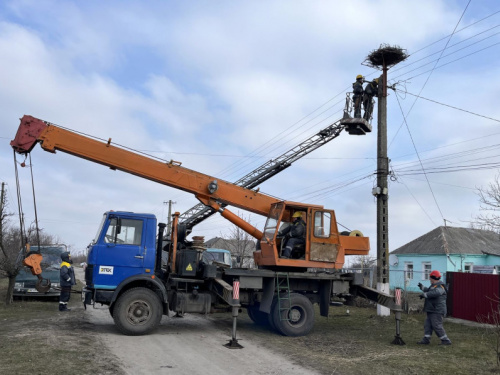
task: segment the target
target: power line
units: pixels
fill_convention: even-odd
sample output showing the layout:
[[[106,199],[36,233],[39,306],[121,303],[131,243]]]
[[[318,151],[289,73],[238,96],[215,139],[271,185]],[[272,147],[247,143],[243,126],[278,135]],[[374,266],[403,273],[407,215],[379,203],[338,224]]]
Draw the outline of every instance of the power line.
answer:
[[[445,49],[449,49],[476,37],[477,36],[483,34],[496,28],[500,27],[500,25],[497,25],[492,27],[467,38],[448,47]],[[439,53],[439,51],[438,51],[424,57],[410,63],[402,66],[395,69],[392,69],[391,72],[392,73],[399,71],[416,63],[424,60],[429,57],[430,57]],[[499,33],[495,33],[491,35],[473,43],[459,50],[470,47],[480,42],[490,38],[498,34]]]
[[[455,62],[471,56],[500,44],[500,42],[498,42],[488,46],[475,51],[443,64],[438,66],[434,66],[433,69],[428,70],[413,76],[409,78],[405,78],[405,81],[409,81],[415,78],[425,74],[441,68]],[[428,65],[433,62],[437,63],[440,59],[437,59],[409,71],[398,76],[392,78],[390,79],[395,80],[408,74],[409,73],[419,69],[426,65]],[[443,57],[447,57],[463,49],[468,47],[465,47],[457,51],[449,54]]]
[[[409,128],[402,108],[399,99],[397,95],[396,96],[402,115],[403,115],[404,122],[406,126],[410,136],[413,146],[415,150],[421,166],[422,171],[425,176],[429,188],[433,197],[435,203],[440,213],[442,218],[444,219],[444,217],[442,213],[431,186],[427,176],[421,160],[419,155],[414,141],[411,132]]]
[[[408,192],[419,206],[423,212],[424,212],[427,217],[432,223],[436,228],[437,226],[436,224],[431,217],[413,194],[407,185],[400,179],[397,180],[406,188]]]
[[[423,90],[428,82],[440,59],[455,32],[469,5],[471,0],[469,1],[453,31],[449,36],[448,40],[445,46],[441,51],[441,53],[434,66],[429,72],[429,74],[421,89],[419,93],[416,97],[405,117],[404,111],[403,111],[397,95],[396,96],[398,103],[400,107],[403,118],[411,138],[411,133],[408,126],[406,119],[409,115],[421,94]],[[399,132],[403,124],[403,122],[388,146],[391,147],[392,143]],[[418,153],[415,147],[415,151]],[[412,141],[413,143],[413,138]]]
[[[491,17],[499,13],[500,13],[500,10],[499,10],[473,23],[458,30],[453,32],[453,33],[446,36],[426,46],[425,46],[414,52],[410,55],[412,56],[427,48],[444,40],[447,38],[451,38],[453,35],[462,31]],[[467,3],[467,8],[470,3],[470,0],[468,5]]]
[[[435,100],[416,95],[405,90],[402,90],[396,89],[396,91],[403,92],[406,94],[422,99],[444,106],[464,112],[480,117],[491,120],[496,122],[500,122],[500,120],[483,115],[470,111],[460,108],[447,104],[439,102]]]
[[[441,59],[451,56],[482,42],[499,34],[500,32],[491,35],[487,37],[475,42],[454,51],[447,54],[448,55],[440,56],[438,59],[427,62],[417,67],[407,71],[395,77],[391,77],[392,80],[395,80],[408,74],[415,71],[420,69],[435,62],[437,62]],[[469,54],[465,56],[468,56],[479,52],[483,50],[482,49]],[[498,44],[499,43],[495,43],[485,48],[485,49],[489,48]],[[463,57],[460,58],[451,62],[457,61]],[[432,55],[439,53],[437,52]],[[436,69],[440,67],[435,67]],[[390,72],[394,73],[395,71]],[[451,47],[445,48],[447,49]],[[441,65],[441,67],[445,65]],[[420,61],[422,60],[417,60]],[[408,80],[410,79],[405,79]]]

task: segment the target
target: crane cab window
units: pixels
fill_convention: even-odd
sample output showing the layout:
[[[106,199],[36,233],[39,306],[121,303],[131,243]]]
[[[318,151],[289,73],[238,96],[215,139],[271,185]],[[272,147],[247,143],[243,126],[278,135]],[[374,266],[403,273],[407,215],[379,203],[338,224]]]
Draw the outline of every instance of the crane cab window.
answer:
[[[131,245],[141,245],[142,239],[143,220],[123,219],[119,220],[116,218],[111,218],[104,240],[107,243],[113,243]]]
[[[264,228],[264,236],[267,238],[273,238],[276,232],[280,216],[283,209],[283,203],[279,203],[272,206],[268,217]]]
[[[330,237],[331,219],[332,220],[330,212],[316,211],[314,215],[314,236],[321,238],[326,238]]]

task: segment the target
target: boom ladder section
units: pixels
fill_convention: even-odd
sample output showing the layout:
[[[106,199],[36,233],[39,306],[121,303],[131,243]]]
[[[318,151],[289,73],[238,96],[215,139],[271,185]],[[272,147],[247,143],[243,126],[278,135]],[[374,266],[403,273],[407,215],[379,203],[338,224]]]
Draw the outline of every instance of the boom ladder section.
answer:
[[[342,119],[337,121],[276,158],[270,160],[238,180],[233,184],[251,189],[259,185],[290,166],[291,164],[339,136],[345,125],[341,124]],[[216,213],[212,208],[199,203],[179,216],[179,218],[189,231],[195,226]]]

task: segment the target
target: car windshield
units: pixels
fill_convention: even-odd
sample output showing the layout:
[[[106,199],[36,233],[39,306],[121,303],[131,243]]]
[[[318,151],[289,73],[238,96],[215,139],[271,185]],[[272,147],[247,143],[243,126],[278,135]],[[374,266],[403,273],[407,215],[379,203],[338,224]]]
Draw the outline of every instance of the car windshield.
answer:
[[[41,264],[41,267],[43,270],[58,269],[60,268],[61,258],[61,254],[66,251],[67,251],[66,247],[61,245],[55,246],[40,246],[40,251],[43,257]],[[31,250],[33,251],[37,251],[39,247],[32,247]]]
[[[231,265],[231,254],[225,251],[215,250],[208,250],[203,252],[202,258],[202,262],[210,264],[214,261],[220,263]]]

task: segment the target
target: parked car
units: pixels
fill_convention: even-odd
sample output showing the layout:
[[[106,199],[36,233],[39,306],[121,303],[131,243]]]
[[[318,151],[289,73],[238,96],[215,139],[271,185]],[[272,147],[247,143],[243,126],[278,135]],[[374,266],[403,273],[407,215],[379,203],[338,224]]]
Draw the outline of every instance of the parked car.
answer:
[[[59,286],[60,272],[60,265],[62,261],[60,255],[67,250],[67,245],[58,245],[40,246],[40,251],[43,257],[41,265],[42,269],[42,277],[51,281],[51,288],[45,293],[41,293],[36,290],[35,286],[38,280],[27,268],[22,268],[16,278],[14,287],[13,296],[18,297],[58,297],[60,294]],[[32,250],[36,249],[34,246]]]
[[[212,264],[214,261],[220,265],[225,265],[230,268],[232,268],[232,262],[231,253],[229,250],[214,248],[208,248],[203,252],[202,257],[202,262],[209,264]]]

